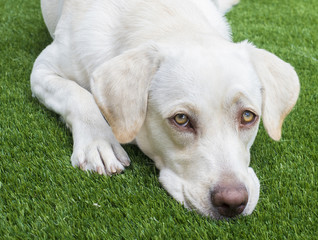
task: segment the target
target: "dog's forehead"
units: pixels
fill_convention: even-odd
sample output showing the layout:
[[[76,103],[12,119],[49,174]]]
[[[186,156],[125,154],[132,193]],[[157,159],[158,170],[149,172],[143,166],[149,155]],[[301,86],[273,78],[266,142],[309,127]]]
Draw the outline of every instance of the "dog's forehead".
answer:
[[[217,51],[189,51],[167,59],[156,76],[151,88],[151,92],[156,91],[153,97],[163,105],[174,103],[176,105],[188,102],[199,106],[219,104],[223,101],[230,101],[234,98],[239,95],[243,96],[253,102],[257,105],[261,105],[261,86],[255,71],[247,53],[240,49],[221,50]]]
[[[234,84],[246,85],[245,87],[252,85],[255,80],[256,75],[248,53],[244,49],[238,48],[223,48],[214,50],[203,52],[197,52],[186,54],[176,63],[176,65],[180,64],[186,71],[180,74],[182,79],[182,74],[188,74],[200,84],[205,86],[205,88],[216,89],[222,87],[226,88]]]

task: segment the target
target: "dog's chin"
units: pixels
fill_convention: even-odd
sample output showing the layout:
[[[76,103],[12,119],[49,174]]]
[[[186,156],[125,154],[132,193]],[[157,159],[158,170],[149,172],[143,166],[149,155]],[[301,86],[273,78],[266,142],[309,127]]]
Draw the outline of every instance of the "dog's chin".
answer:
[[[210,188],[204,186],[200,188],[197,186],[193,186],[188,182],[181,178],[169,169],[165,168],[160,171],[159,181],[162,185],[171,196],[179,202],[184,205],[185,208],[195,211],[204,216],[219,220],[225,220],[229,218],[220,215],[218,212],[213,206],[211,202],[210,195],[208,189]],[[253,169],[248,167],[248,176],[249,180],[247,186],[249,198],[246,207],[242,213],[238,217],[250,215],[256,207],[259,197],[260,186],[259,181]]]
[[[159,180],[162,185],[169,194],[180,203],[185,204],[185,201],[183,193],[184,183],[185,182],[172,171],[166,168],[163,169],[161,169],[160,172]]]
[[[169,169],[161,169],[159,180],[162,185],[169,194],[186,208],[197,212],[202,215],[216,219],[220,217],[212,206],[209,202],[208,198],[208,194],[202,194],[202,190],[200,193],[198,188],[192,187],[184,180],[178,176],[172,171]]]

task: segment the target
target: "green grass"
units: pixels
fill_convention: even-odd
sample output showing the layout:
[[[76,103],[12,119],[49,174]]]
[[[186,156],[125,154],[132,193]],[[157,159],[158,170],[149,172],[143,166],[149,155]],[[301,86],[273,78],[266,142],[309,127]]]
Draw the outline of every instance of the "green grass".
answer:
[[[0,239],[94,239],[292,239],[318,239],[317,201],[318,120],[318,2],[314,0],[244,0],[227,15],[233,31],[233,37],[236,42],[248,39],[260,48],[264,48],[276,54],[293,65],[299,75],[301,83],[301,93],[297,105],[284,124],[282,141],[274,142],[266,134],[262,126],[251,152],[252,164],[261,182],[261,196],[255,211],[251,216],[229,221],[215,221],[186,210],[166,193],[158,182],[158,173],[153,163],[134,146],[125,147],[132,159],[132,166],[119,176],[107,177],[86,173],[72,167],[69,160],[72,150],[72,140],[71,135],[57,115],[47,110],[32,98],[29,83],[29,78],[34,60],[41,51],[51,40],[41,17],[39,0],[0,0],[0,173]]]

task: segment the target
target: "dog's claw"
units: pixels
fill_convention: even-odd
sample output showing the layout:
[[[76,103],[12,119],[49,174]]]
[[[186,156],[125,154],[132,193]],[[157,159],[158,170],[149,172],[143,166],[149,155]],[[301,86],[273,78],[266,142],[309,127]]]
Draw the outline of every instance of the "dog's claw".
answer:
[[[130,164],[130,159],[128,155],[125,151],[120,145],[118,146],[113,145],[112,148],[115,154],[116,158],[120,161],[123,166],[128,167]]]
[[[97,169],[96,169],[98,174],[103,175],[103,171],[101,167],[99,166],[98,165]]]
[[[79,167],[81,170],[85,170],[86,164],[85,163],[81,163],[80,162]]]

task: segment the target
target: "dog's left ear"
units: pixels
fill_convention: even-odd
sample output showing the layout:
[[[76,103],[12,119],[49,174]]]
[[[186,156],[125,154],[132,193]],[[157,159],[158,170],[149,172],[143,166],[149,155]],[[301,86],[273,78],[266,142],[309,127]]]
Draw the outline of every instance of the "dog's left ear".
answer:
[[[290,112],[297,101],[300,89],[300,85],[298,77],[293,67],[268,51],[262,49],[258,49],[250,44],[247,44],[252,61],[262,85],[263,89],[263,104],[262,108],[263,118],[263,123],[267,132],[271,138],[277,141],[281,138],[281,130],[284,119]]]
[[[120,55],[104,63],[94,71],[91,80],[91,89],[96,102],[104,116],[110,125],[115,136],[120,143],[126,143],[130,142],[135,138],[145,119],[147,107],[148,89],[152,78],[160,65],[160,59],[157,48],[153,45],[148,45],[139,48],[127,51]]]

